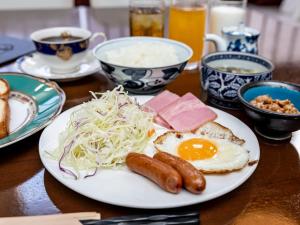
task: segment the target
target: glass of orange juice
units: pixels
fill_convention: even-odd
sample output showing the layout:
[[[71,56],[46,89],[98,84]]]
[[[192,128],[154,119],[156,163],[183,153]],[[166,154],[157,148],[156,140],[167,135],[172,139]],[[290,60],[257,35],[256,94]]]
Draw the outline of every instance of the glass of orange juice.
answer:
[[[169,24],[169,38],[175,40],[180,41],[188,45],[192,48],[194,53],[187,66],[186,69],[196,69],[202,56],[204,47],[205,28],[206,22],[206,0],[172,0],[170,7]]]

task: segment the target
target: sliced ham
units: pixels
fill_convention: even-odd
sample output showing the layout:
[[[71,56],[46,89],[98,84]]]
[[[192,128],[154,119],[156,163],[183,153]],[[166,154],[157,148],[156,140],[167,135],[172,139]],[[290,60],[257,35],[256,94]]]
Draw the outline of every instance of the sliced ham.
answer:
[[[182,132],[187,132],[192,131],[198,128],[207,122],[214,120],[217,116],[215,113],[191,93],[188,93],[183,96],[172,103],[168,105],[159,111],[158,115],[174,129],[174,130]]]
[[[147,111],[153,112],[157,114],[164,108],[170,104],[181,98],[179,96],[167,90],[164,91],[153,98],[145,103],[143,107]]]
[[[193,131],[197,129],[204,124],[210,121],[212,121],[217,117],[215,113],[207,107],[203,107],[199,108],[196,108],[192,110],[186,111],[182,111],[167,121],[174,130],[181,132],[188,132]]]
[[[172,103],[165,107],[161,110],[160,109],[159,114],[162,118],[168,122],[168,120],[182,111],[182,110],[187,111],[191,110],[195,108],[195,106],[199,107],[203,107],[207,106],[203,103],[196,97],[192,94],[190,93],[188,93],[186,94]]]
[[[154,122],[169,129],[173,129],[177,131],[184,132],[189,132],[197,129],[204,124],[210,121],[213,121],[217,116],[214,112],[196,97],[192,94],[188,93],[181,97],[171,92],[166,90],[161,93],[144,104],[144,110],[155,113]]]
[[[155,123],[168,129],[172,129],[172,127],[163,119],[158,115],[154,117],[154,121]]]

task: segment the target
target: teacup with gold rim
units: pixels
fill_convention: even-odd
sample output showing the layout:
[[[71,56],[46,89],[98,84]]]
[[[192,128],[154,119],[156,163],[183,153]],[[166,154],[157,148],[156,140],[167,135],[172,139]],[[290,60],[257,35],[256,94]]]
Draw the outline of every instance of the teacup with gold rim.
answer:
[[[93,34],[89,31],[85,29],[74,27],[54,27],[40,30],[33,32],[30,36],[36,47],[37,52],[38,56],[42,63],[50,67],[51,72],[56,73],[69,73],[76,72],[79,68],[81,63],[84,59],[88,52],[89,42],[93,40],[98,36],[102,36],[105,41],[106,39],[105,34],[101,33],[97,33]]]

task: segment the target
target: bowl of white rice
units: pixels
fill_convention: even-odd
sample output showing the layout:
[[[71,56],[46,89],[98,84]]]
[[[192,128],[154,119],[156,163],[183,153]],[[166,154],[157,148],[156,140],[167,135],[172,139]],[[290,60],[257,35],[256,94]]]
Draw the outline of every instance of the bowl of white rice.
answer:
[[[152,94],[161,90],[168,84],[177,78],[178,75],[182,72],[188,61],[192,56],[193,52],[190,47],[180,42],[164,38],[148,37],[126,37],[124,38],[112,39],[96,46],[93,51],[96,58],[100,61],[102,69],[109,79],[118,85],[120,84],[124,86],[129,92],[137,94]]]

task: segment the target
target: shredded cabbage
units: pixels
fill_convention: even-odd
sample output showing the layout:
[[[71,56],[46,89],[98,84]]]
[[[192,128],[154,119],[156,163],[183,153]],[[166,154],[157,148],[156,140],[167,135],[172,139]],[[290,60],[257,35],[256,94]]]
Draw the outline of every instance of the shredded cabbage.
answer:
[[[127,95],[122,86],[118,86],[114,90],[103,93],[92,93],[93,99],[89,102],[85,103],[77,110],[72,113],[66,128],[59,136],[59,146],[53,152],[49,153],[52,158],[59,161],[59,166],[62,171],[72,176],[76,179],[80,178],[80,172],[86,172],[85,177],[93,176],[99,168],[116,168],[124,165],[126,156],[130,152],[143,152],[150,138],[153,127],[153,114],[143,111],[135,99]]]

